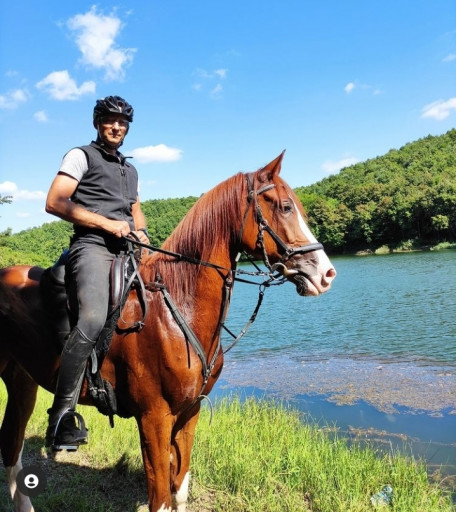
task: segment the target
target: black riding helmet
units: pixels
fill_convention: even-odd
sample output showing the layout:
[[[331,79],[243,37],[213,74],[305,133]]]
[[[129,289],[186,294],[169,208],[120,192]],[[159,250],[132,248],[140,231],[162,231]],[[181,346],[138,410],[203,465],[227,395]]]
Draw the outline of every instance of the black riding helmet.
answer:
[[[101,117],[114,114],[119,114],[125,117],[127,121],[132,122],[133,120],[134,109],[127,101],[122,98],[118,96],[108,96],[102,99],[97,100],[93,113],[93,123],[95,128],[97,128],[98,122]]]

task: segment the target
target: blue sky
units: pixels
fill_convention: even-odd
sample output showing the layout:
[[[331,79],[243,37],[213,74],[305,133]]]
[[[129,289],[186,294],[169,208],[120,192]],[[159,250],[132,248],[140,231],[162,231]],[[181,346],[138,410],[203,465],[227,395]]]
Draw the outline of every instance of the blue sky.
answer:
[[[140,176],[140,200],[199,195],[237,172],[256,170],[287,149],[281,174],[292,187],[312,184],[352,163],[373,158],[421,137],[443,134],[456,125],[456,4],[455,0],[310,1],[232,0],[225,2],[201,0],[66,2],[51,0],[44,2],[17,0],[0,6],[0,195],[13,195],[13,204],[0,206],[0,232],[10,227],[15,232],[56,219],[44,213],[45,196],[66,151],[96,138],[91,119],[96,99],[113,93],[124,97],[135,107],[135,119],[122,150],[133,157]]]

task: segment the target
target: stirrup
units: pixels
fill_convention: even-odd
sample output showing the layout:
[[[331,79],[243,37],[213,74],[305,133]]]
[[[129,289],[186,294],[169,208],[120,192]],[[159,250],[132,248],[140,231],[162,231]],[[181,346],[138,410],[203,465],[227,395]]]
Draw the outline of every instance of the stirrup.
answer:
[[[51,451],[59,451],[66,450],[70,452],[76,451],[80,445],[87,444],[88,431],[83,418],[80,414],[75,411],[69,409],[61,415],[56,425],[51,444]],[[69,425],[65,424],[65,420],[70,420],[74,418],[73,424]]]

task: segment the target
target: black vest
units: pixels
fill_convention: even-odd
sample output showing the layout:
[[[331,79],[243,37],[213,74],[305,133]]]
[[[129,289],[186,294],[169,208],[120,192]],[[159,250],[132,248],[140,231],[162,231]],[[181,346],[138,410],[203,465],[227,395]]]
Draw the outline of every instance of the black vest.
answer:
[[[89,211],[97,213],[109,219],[127,221],[134,231],[134,223],[132,215],[132,205],[137,201],[138,181],[138,175],[134,166],[128,162],[122,154],[112,155],[108,153],[96,143],[92,141],[91,145],[79,147],[86,154],[88,165],[88,170],[83,176],[71,198],[73,202],[80,205]],[[74,225],[75,235],[83,235],[91,230]]]

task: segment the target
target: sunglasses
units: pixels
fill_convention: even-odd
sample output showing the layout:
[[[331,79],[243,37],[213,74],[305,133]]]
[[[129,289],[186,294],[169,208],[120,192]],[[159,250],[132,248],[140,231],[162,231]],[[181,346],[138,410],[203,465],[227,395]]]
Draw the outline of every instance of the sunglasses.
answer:
[[[107,126],[112,126],[116,123],[120,126],[118,127],[127,128],[129,125],[129,120],[128,122],[125,118],[119,117],[105,117],[101,118],[101,123]]]

